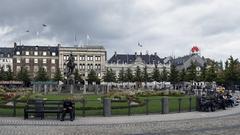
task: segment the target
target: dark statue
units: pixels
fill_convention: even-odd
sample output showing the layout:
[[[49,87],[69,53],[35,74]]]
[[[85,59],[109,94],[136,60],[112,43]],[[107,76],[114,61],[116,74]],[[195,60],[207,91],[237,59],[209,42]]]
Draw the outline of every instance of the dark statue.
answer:
[[[74,60],[75,60],[73,55],[71,53],[70,55],[67,61],[68,61],[67,64],[67,69],[66,73],[67,77],[68,77],[73,74],[75,66]]]

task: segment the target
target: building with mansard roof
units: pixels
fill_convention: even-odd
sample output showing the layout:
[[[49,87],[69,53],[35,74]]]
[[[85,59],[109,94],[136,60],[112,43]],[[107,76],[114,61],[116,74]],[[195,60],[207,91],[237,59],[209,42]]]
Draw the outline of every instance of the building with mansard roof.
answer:
[[[200,56],[199,50],[200,49],[195,46],[191,49],[191,53],[188,55],[186,55],[182,57],[175,58],[171,60],[170,60],[173,65],[175,65],[177,70],[180,71],[184,69],[186,70],[190,67],[192,62],[196,65],[196,69],[198,74],[200,74],[201,69],[203,68],[205,63],[206,63],[206,59],[205,58]]]
[[[44,68],[47,72],[49,76],[49,77],[53,78],[54,75],[56,70],[58,67],[58,55],[59,51],[58,50],[58,46],[37,46],[39,45],[34,46],[22,45],[18,45],[15,43],[14,42],[13,55],[13,71],[14,75],[18,75],[16,74],[22,69],[20,68],[25,67],[28,71],[31,78],[34,78],[40,67]]]
[[[12,67],[11,68],[12,71],[13,66],[12,62],[13,58],[12,60],[13,54],[13,48],[1,47],[0,48],[0,67],[3,67],[4,71],[7,71],[8,70],[8,66]]]
[[[158,53],[152,54],[141,54],[143,53],[137,54],[138,53],[132,54],[117,54],[117,52],[115,52],[113,56],[109,59],[106,65],[106,68],[111,68],[116,74],[117,77],[120,71],[120,70],[124,69],[125,72],[129,67],[133,72],[136,70],[136,69],[138,65],[143,72],[144,67],[147,67],[147,72],[151,74],[154,69],[156,65],[158,67],[160,72],[162,71],[164,67],[165,67],[167,71],[170,71],[170,65],[169,61],[165,62],[165,58],[161,58],[156,54]]]

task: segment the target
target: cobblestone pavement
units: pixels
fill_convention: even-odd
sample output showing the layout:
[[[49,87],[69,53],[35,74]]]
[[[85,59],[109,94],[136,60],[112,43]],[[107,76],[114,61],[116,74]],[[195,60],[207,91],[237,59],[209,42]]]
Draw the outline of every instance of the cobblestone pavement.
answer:
[[[83,134],[90,135],[94,134],[98,135],[115,134],[138,135],[146,134],[153,135],[157,134],[164,135],[185,135],[189,134],[194,135],[240,135],[240,107],[236,107],[234,108],[230,108],[225,111],[221,111],[210,113],[195,112],[174,114],[160,115],[137,116],[105,117],[97,117],[77,118],[74,122],[66,121],[62,122],[55,120],[47,119],[49,120],[24,120],[21,118],[12,118],[14,117],[6,118],[0,118],[0,135],[36,135],[40,134],[47,135],[64,135],[71,134],[69,135]]]

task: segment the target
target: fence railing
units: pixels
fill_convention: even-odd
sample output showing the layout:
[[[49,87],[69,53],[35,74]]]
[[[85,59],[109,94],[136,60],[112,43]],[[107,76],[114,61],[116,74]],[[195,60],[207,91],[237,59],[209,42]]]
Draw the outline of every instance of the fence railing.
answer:
[[[75,108],[76,116],[86,117],[87,116],[103,116],[126,115],[135,115],[142,114],[146,115],[153,114],[159,114],[176,113],[192,111],[196,111],[197,105],[196,97],[183,97],[175,98],[169,97],[149,98],[145,97],[147,98],[141,98],[137,100],[127,100],[129,99],[121,100],[113,100],[109,98],[107,98],[96,100],[89,100],[85,99],[79,100],[75,100]],[[24,108],[27,102],[28,101],[16,100],[11,100],[7,102],[5,101],[0,101],[0,116],[9,116],[14,117],[18,116],[22,117],[24,112]],[[45,100],[46,102],[55,101],[63,101],[61,100]]]

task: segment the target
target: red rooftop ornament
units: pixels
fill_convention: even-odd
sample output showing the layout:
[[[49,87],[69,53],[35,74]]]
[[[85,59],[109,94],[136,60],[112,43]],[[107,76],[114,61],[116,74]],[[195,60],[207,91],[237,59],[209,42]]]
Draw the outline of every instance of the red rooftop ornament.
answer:
[[[193,46],[191,50],[192,53],[197,53],[201,50],[196,46]]]

